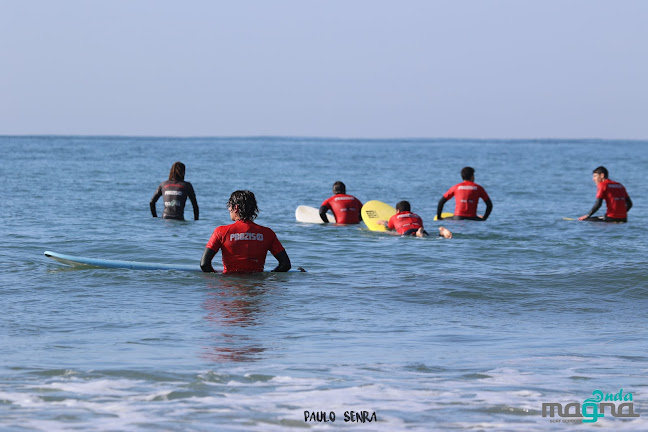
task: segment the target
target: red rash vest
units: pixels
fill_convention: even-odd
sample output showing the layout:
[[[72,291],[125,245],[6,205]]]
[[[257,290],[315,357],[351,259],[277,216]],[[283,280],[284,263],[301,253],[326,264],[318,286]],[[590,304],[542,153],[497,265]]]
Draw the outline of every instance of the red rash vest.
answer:
[[[388,223],[388,228],[392,230],[396,230],[399,234],[403,234],[407,231],[412,229],[416,229],[423,228],[423,222],[421,217],[414,213],[408,211],[399,212],[391,217]]]
[[[451,199],[454,195],[455,201],[455,209],[454,214],[455,216],[476,217],[479,198],[481,198],[485,201],[489,200],[489,197],[483,187],[471,181],[465,181],[452,187],[442,196],[447,200]]]
[[[258,225],[248,220],[239,220],[232,224],[217,227],[205,247],[215,251],[222,250],[222,259],[224,268],[223,273],[246,272],[263,272],[267,253],[269,251],[274,255],[284,250],[284,248],[273,231],[269,228]]]
[[[605,200],[607,207],[606,217],[622,219],[627,218],[627,208],[626,199],[628,195],[624,186],[617,182],[607,179],[606,179],[597,185],[597,193],[596,197],[597,199],[601,198]]]
[[[331,209],[336,219],[336,223],[343,224],[358,224],[360,221],[360,210],[362,207],[362,203],[356,198],[352,196],[344,194],[336,194],[323,202],[321,206],[325,206],[330,209]]]

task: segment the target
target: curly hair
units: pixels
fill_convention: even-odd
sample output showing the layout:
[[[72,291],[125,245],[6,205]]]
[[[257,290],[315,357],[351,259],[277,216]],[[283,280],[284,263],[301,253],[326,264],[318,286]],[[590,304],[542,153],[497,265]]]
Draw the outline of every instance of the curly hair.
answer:
[[[232,193],[227,203],[227,209],[236,210],[236,214],[243,220],[254,220],[258,215],[259,210],[257,206],[257,202],[253,192],[246,190],[238,190]]]

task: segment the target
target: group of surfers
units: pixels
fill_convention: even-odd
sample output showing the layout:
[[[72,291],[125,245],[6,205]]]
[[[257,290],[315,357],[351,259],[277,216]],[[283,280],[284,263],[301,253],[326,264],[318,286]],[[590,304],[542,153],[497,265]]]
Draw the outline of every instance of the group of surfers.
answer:
[[[217,227],[213,232],[205,248],[200,265],[203,272],[215,272],[211,263],[218,250],[222,250],[223,273],[251,273],[263,271],[267,252],[270,251],[279,263],[272,271],[285,272],[291,269],[291,263],[287,253],[272,229],[253,223],[259,212],[254,192],[246,190],[237,190],[231,194],[227,206],[231,219],[234,223]],[[443,207],[448,200],[455,198],[455,210],[453,216],[445,219],[487,221],[493,207],[492,202],[483,187],[475,183],[475,170],[471,167],[464,167],[461,171],[462,182],[451,187],[440,199],[437,206],[437,220],[442,220]],[[627,222],[627,213],[633,204],[623,185],[609,179],[607,168],[600,166],[593,170],[593,180],[597,187],[596,203],[588,213],[577,220],[603,222]],[[153,217],[157,217],[156,203],[162,195],[164,203],[163,219],[184,220],[184,209],[187,198],[192,202],[195,221],[199,219],[199,209],[194,189],[190,182],[184,181],[185,165],[176,161],[170,169],[169,179],[160,184],[150,202],[150,209]],[[332,211],[338,224],[358,224],[362,219],[361,215],[362,203],[356,197],[346,194],[345,184],[337,180],[333,185],[333,195],[321,204],[319,211],[323,223],[329,223],[326,213]],[[387,221],[379,219],[378,223],[398,235],[424,237],[428,235],[423,226],[422,217],[412,212],[409,201],[401,201],[396,204],[396,213]],[[476,215],[479,198],[487,205],[483,216]],[[600,208],[604,199],[607,206],[606,215],[597,217],[593,216]],[[443,227],[439,227],[439,237],[452,238],[452,233]]]

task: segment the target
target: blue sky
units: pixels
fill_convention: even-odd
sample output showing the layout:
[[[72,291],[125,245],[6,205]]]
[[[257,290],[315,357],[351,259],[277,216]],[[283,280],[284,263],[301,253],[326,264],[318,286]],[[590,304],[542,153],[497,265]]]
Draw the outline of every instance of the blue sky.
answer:
[[[221,1],[111,0],[0,0],[0,134],[166,135],[177,136],[249,136],[268,135],[346,137],[591,138],[648,139],[648,1],[551,0],[535,1],[336,0],[320,1],[298,0]]]

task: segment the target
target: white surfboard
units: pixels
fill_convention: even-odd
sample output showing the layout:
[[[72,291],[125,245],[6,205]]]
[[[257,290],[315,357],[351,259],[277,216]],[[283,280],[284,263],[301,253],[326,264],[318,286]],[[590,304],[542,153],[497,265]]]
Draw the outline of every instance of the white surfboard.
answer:
[[[310,223],[316,223],[320,224],[324,223],[321,218],[319,214],[319,209],[312,207],[300,205],[296,208],[295,215],[297,222]],[[328,211],[327,216],[329,223],[335,223],[336,221],[335,216]]]
[[[202,270],[198,264],[189,265],[179,264],[170,264],[146,262],[101,259],[68,255],[45,250],[44,255],[60,263],[75,267],[93,267],[138,270],[171,270],[201,272]],[[295,270],[290,270],[290,272],[306,272],[303,268],[299,267]],[[215,273],[222,273],[222,271],[218,271]],[[267,272],[270,270],[264,270]]]

